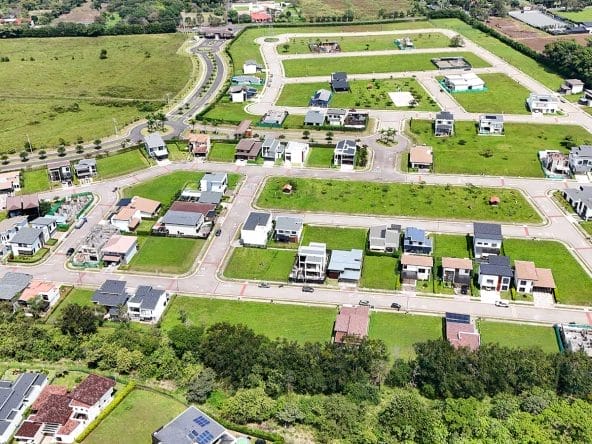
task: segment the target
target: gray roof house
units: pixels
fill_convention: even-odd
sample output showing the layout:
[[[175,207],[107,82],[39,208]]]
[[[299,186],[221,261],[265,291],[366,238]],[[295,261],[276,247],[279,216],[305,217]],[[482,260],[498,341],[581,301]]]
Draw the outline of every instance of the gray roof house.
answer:
[[[15,272],[7,272],[0,280],[0,301],[11,301],[25,289],[29,285],[33,278],[33,276],[28,274]]]
[[[506,256],[500,256],[492,255],[487,257],[487,259],[479,265],[479,275],[478,280],[480,288],[485,290],[500,291],[509,291],[511,280],[513,276],[513,272],[510,263],[510,259]]]
[[[81,159],[75,166],[75,171],[76,175],[79,179],[91,177],[97,175],[97,166],[96,159],[92,158],[88,159]]]
[[[318,89],[315,93],[311,98],[308,105],[318,107],[327,108],[331,99],[332,95],[331,91],[324,89]]]
[[[91,297],[91,301],[96,304],[109,308],[116,308],[122,305],[125,305],[129,297],[126,291],[126,281],[106,280],[101,286]]]
[[[361,274],[363,251],[358,249],[353,249],[349,251],[339,250],[332,250],[330,260],[327,269],[327,277],[338,279],[341,282],[355,283],[359,281]]]
[[[440,137],[445,136],[450,136],[454,134],[454,118],[453,114],[447,111],[442,111],[438,113],[437,112],[434,127],[435,135]]]
[[[138,287],[134,295],[127,301],[128,315],[131,320],[136,320],[146,322],[157,322],[161,317],[168,302],[169,298],[167,294],[164,290],[156,289],[151,286],[143,285]]]
[[[308,110],[304,118],[304,125],[317,126],[323,126],[325,122],[325,110],[313,109],[315,110]]]
[[[334,153],[333,160],[334,165],[349,165],[353,167],[355,163],[355,157],[357,148],[356,141],[351,139],[347,139],[338,141],[334,149]]]
[[[334,72],[331,74],[331,78],[330,82],[332,90],[336,92],[345,91],[349,91],[350,88],[349,85],[347,74],[346,72]]]
[[[504,120],[503,115],[496,114],[494,115],[481,115],[479,118],[479,134],[484,135],[500,135],[504,133]]]
[[[373,251],[389,253],[395,252],[399,249],[401,232],[401,226],[394,224],[388,225],[374,226],[369,229],[369,250]]]
[[[152,444],[233,444],[237,439],[227,431],[223,426],[194,406],[190,406],[183,412],[175,418],[152,434]]]
[[[46,242],[49,240],[57,228],[57,223],[56,219],[49,217],[39,217],[30,222],[30,226],[37,229],[41,230],[43,234],[43,241]]]
[[[296,243],[300,241],[303,228],[303,218],[290,216],[277,216],[275,224],[275,240],[281,242],[289,242]]]
[[[308,246],[301,245],[298,249],[296,261],[290,275],[291,280],[308,282],[312,281],[321,282],[326,278],[327,252],[326,244],[324,243],[311,242]]]
[[[573,208],[580,217],[585,220],[592,220],[592,186],[580,186],[576,188],[568,188],[563,191],[563,197]]]
[[[43,245],[43,232],[41,229],[28,227],[23,227],[6,243],[11,247],[13,256],[26,255],[34,255]]]
[[[181,211],[174,211],[170,210],[163,216],[162,223],[169,225],[177,225],[195,227],[201,225],[203,222],[204,216],[200,213]]]
[[[159,133],[154,133],[144,136],[144,143],[148,154],[155,159],[160,160],[168,158],[168,150],[166,144]]]
[[[501,225],[499,224],[485,223],[479,223],[475,222],[473,225],[473,238],[474,254],[476,258],[485,257],[491,255],[500,255],[503,239]]]
[[[261,148],[261,153],[264,160],[268,160],[275,161],[281,159],[283,155],[284,151],[284,147],[281,143],[279,139],[268,137],[264,139]]]
[[[198,203],[214,204],[217,205],[221,202],[223,197],[223,193],[218,191],[202,191],[199,198],[198,199]]]
[[[581,146],[572,147],[568,156],[569,165],[571,170],[574,174],[584,174],[588,173],[592,171],[592,145],[579,145]]]
[[[255,211],[253,211],[248,216],[241,229],[241,241],[244,245],[261,246],[265,246],[272,230],[272,217],[271,213]]]
[[[288,111],[274,110],[268,110],[262,117],[260,121],[260,126],[273,127],[277,128],[281,127],[284,121],[288,115]]]

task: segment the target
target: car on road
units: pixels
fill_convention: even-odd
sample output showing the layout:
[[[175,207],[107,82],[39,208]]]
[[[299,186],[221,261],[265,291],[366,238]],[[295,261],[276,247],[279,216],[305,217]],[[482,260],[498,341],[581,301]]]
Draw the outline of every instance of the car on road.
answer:
[[[363,306],[369,306],[370,304],[371,303],[367,300],[359,300],[358,305]]]
[[[87,219],[86,217],[82,217],[78,219],[75,225],[75,228],[78,229],[82,227],[87,221]]]
[[[261,288],[270,288],[270,285],[269,284],[265,282],[262,282],[258,284],[258,287]]]
[[[496,300],[494,304],[495,306],[499,307],[508,308],[510,306],[509,303],[503,300]]]
[[[401,309],[401,304],[397,303],[398,302],[393,302],[390,307],[394,309],[399,310]]]
[[[215,232],[215,236],[218,237],[220,236],[222,231],[221,230],[219,227]]]
[[[302,288],[302,292],[312,293],[314,292],[314,288],[309,286],[305,286],[303,287]]]
[[[68,255],[68,257],[72,255],[73,253],[74,255],[75,249],[71,247],[67,250],[66,255],[67,257]]]

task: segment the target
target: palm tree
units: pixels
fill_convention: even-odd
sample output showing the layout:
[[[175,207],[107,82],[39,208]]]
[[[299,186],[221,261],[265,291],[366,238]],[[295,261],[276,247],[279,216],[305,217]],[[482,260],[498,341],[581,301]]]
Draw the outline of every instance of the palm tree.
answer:
[[[194,117],[190,119],[189,122],[191,124],[192,128],[191,132],[194,132],[195,130],[195,124],[197,123],[197,119]]]

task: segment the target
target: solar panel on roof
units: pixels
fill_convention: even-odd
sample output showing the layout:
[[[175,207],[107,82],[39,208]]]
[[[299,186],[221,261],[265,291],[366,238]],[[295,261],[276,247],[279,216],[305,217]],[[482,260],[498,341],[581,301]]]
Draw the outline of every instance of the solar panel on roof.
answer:
[[[213,441],[214,437],[209,431],[203,431],[197,438],[197,443],[200,444],[208,444]]]
[[[452,322],[465,324],[469,324],[470,322],[470,315],[465,314],[451,313],[447,312],[445,316],[447,322]]]
[[[193,422],[202,427],[203,427],[209,424],[210,422],[208,419],[201,415],[193,419]]]

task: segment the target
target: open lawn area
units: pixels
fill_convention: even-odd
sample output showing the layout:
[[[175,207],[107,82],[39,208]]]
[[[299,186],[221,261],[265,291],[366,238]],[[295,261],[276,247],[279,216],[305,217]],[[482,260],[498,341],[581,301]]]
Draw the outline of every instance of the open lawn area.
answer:
[[[442,234],[433,234],[429,236],[433,239],[434,251],[432,256],[437,257],[472,258],[472,254],[471,250],[472,244],[471,236],[450,235]]]
[[[230,143],[214,142],[212,145],[208,155],[208,161],[225,162],[234,162],[235,158],[235,153],[236,143]]]
[[[303,17],[311,19],[315,17],[342,17],[347,11],[351,11],[356,20],[364,19],[369,20],[376,20],[380,11],[406,11],[410,9],[411,2],[408,0],[357,0],[354,2],[347,2],[336,0],[299,0],[298,5]],[[411,21],[408,25],[414,25]]]
[[[270,281],[287,281],[295,259],[295,252],[292,250],[237,247],[233,251],[229,261],[224,272],[224,276],[228,278]]]
[[[185,161],[193,159],[193,154],[189,154],[188,146],[186,142],[180,140],[176,141],[168,141],[166,142],[169,155],[169,159],[172,161]]]
[[[478,326],[481,336],[482,344],[497,343],[503,346],[514,348],[520,348],[539,347],[544,351],[550,353],[557,353],[559,350],[553,328],[549,326],[540,326],[480,320]]]
[[[592,7],[587,7],[579,11],[553,11],[553,13],[560,16],[568,19],[576,23],[592,22]]]
[[[392,34],[388,35],[346,36],[334,37],[323,37],[321,34],[318,38],[296,37],[289,40],[287,52],[282,45],[278,45],[277,49],[280,54],[287,54],[310,53],[309,43],[326,42],[337,42],[340,46],[342,52],[374,51],[383,50],[397,50],[399,49],[395,42],[396,39],[402,39],[407,36],[404,34]],[[450,44],[450,39],[442,33],[432,32],[434,33],[416,34],[411,34],[407,35],[412,39],[415,48],[447,48]],[[330,32],[330,28],[327,28],[327,32]]]
[[[21,177],[22,186],[20,194],[28,194],[35,193],[48,190],[51,188],[47,169],[45,168],[39,168],[41,169],[25,170]]]
[[[244,324],[259,334],[265,335],[273,339],[280,337],[301,342],[328,342],[331,337],[333,324],[337,311],[333,308],[316,307],[285,304],[237,301],[177,296],[171,305],[162,323],[162,329],[167,330],[180,323],[178,314],[182,311],[186,313],[188,322],[194,325],[202,325],[207,326],[220,322],[227,322],[233,324]]]
[[[439,173],[477,174],[531,177],[544,177],[537,155],[538,151],[547,149],[560,150],[567,153],[566,145],[577,145],[592,141],[592,136],[579,126],[563,125],[540,125],[517,123],[505,123],[505,136],[478,136],[476,122],[455,122],[455,133],[452,137],[439,138],[434,136],[433,122],[424,120],[412,120],[410,124],[410,133],[417,143],[432,146],[434,154],[434,171]],[[574,138],[572,142],[565,142],[566,134]]]
[[[184,273],[190,270],[195,260],[206,241],[202,239],[181,238],[158,236],[139,236],[138,241],[140,245],[138,251],[131,261],[127,269],[133,271],[155,273],[180,274]]]
[[[67,305],[72,304],[77,304],[83,306],[92,306],[91,298],[94,291],[89,289],[79,288],[73,288],[70,292],[59,304],[53,311],[49,317],[48,317],[47,321],[52,323],[56,321],[59,317]]]
[[[400,287],[399,262],[397,258],[390,256],[375,256],[365,255],[363,261],[362,274],[359,286],[363,288],[376,289],[395,290]]]
[[[533,261],[538,268],[551,268],[557,288],[555,292],[557,303],[581,305],[590,305],[592,301],[592,280],[563,244],[555,241],[536,241],[520,239],[504,239],[503,248],[506,255],[510,257],[512,261],[521,260]]]
[[[123,189],[123,195],[126,197],[138,196],[159,201],[165,206],[169,206],[171,202],[187,183],[191,182],[199,184],[200,179],[203,177],[204,173],[191,171],[177,171],[172,173],[166,174],[147,181],[138,183],[132,186]]]
[[[98,177],[101,179],[106,179],[127,174],[149,167],[149,163],[145,156],[140,152],[141,146],[139,148],[99,158],[97,158],[97,167]]]
[[[306,167],[329,168],[333,166],[334,149],[326,147],[311,147],[308,155],[306,161]]]
[[[510,189],[484,188],[472,186],[440,186],[392,183],[388,184],[370,182],[314,179],[301,179],[290,177],[274,177],[267,180],[257,200],[257,205],[262,208],[307,211],[362,214],[393,215],[420,217],[521,222],[540,222],[540,217],[527,202],[519,191]],[[493,195],[500,196],[501,204],[495,208],[489,205],[488,200]],[[290,182],[295,188],[290,196],[282,192],[282,186]]]
[[[234,103],[226,96],[225,96],[202,116],[205,121],[215,121],[233,123],[240,123],[242,120],[249,119],[257,122],[258,117],[248,113],[243,109],[249,104],[245,102],[241,103]]]
[[[324,59],[320,64],[318,58],[283,60],[286,77],[330,76],[331,72],[344,71],[351,74],[416,71],[428,71],[438,69],[430,60],[435,57],[464,57],[475,68],[486,67],[490,65],[471,52],[439,53],[412,53],[403,52],[393,55],[383,55],[354,57],[333,57]]]
[[[479,76],[485,83],[488,91],[476,92],[462,92],[452,94],[453,98],[468,112],[477,113],[530,114],[526,106],[525,101],[528,96],[530,91],[506,75],[498,73],[490,74],[479,74]]]
[[[1,94],[3,113],[0,135],[0,151],[16,146],[22,146],[26,133],[35,146],[58,146],[60,137],[72,144],[80,135],[86,142],[112,134],[114,121],[119,129],[165,104],[168,93],[172,98],[186,85],[193,69],[190,58],[183,52],[177,52],[186,37],[180,34],[108,36],[90,38],[37,38],[5,39],[0,42],[0,53],[11,61],[0,65],[0,82],[3,86]],[[102,50],[106,50],[106,57],[99,57]]]
[[[368,230],[356,228],[345,228],[305,225],[302,238],[301,245],[307,245],[311,242],[319,242],[326,243],[328,250],[342,250],[359,249],[364,250],[365,248]]]
[[[125,398],[82,443],[87,444],[118,444],[122,442],[124,436],[126,444],[144,444],[151,441],[151,434],[186,409],[185,405],[171,397],[150,391],[136,389],[129,393]]]
[[[400,79],[390,79],[369,81],[361,80],[350,81],[351,92],[341,92],[333,94],[330,103],[330,107],[347,108],[386,109],[412,109],[420,111],[440,111],[439,107],[422,86],[414,78],[404,78]],[[310,98],[319,89],[330,89],[329,81],[317,83],[303,83],[285,84],[277,102],[277,106],[292,106],[305,107],[309,105]],[[416,99],[418,105],[411,107],[395,107],[388,94],[390,92],[410,92]]]

